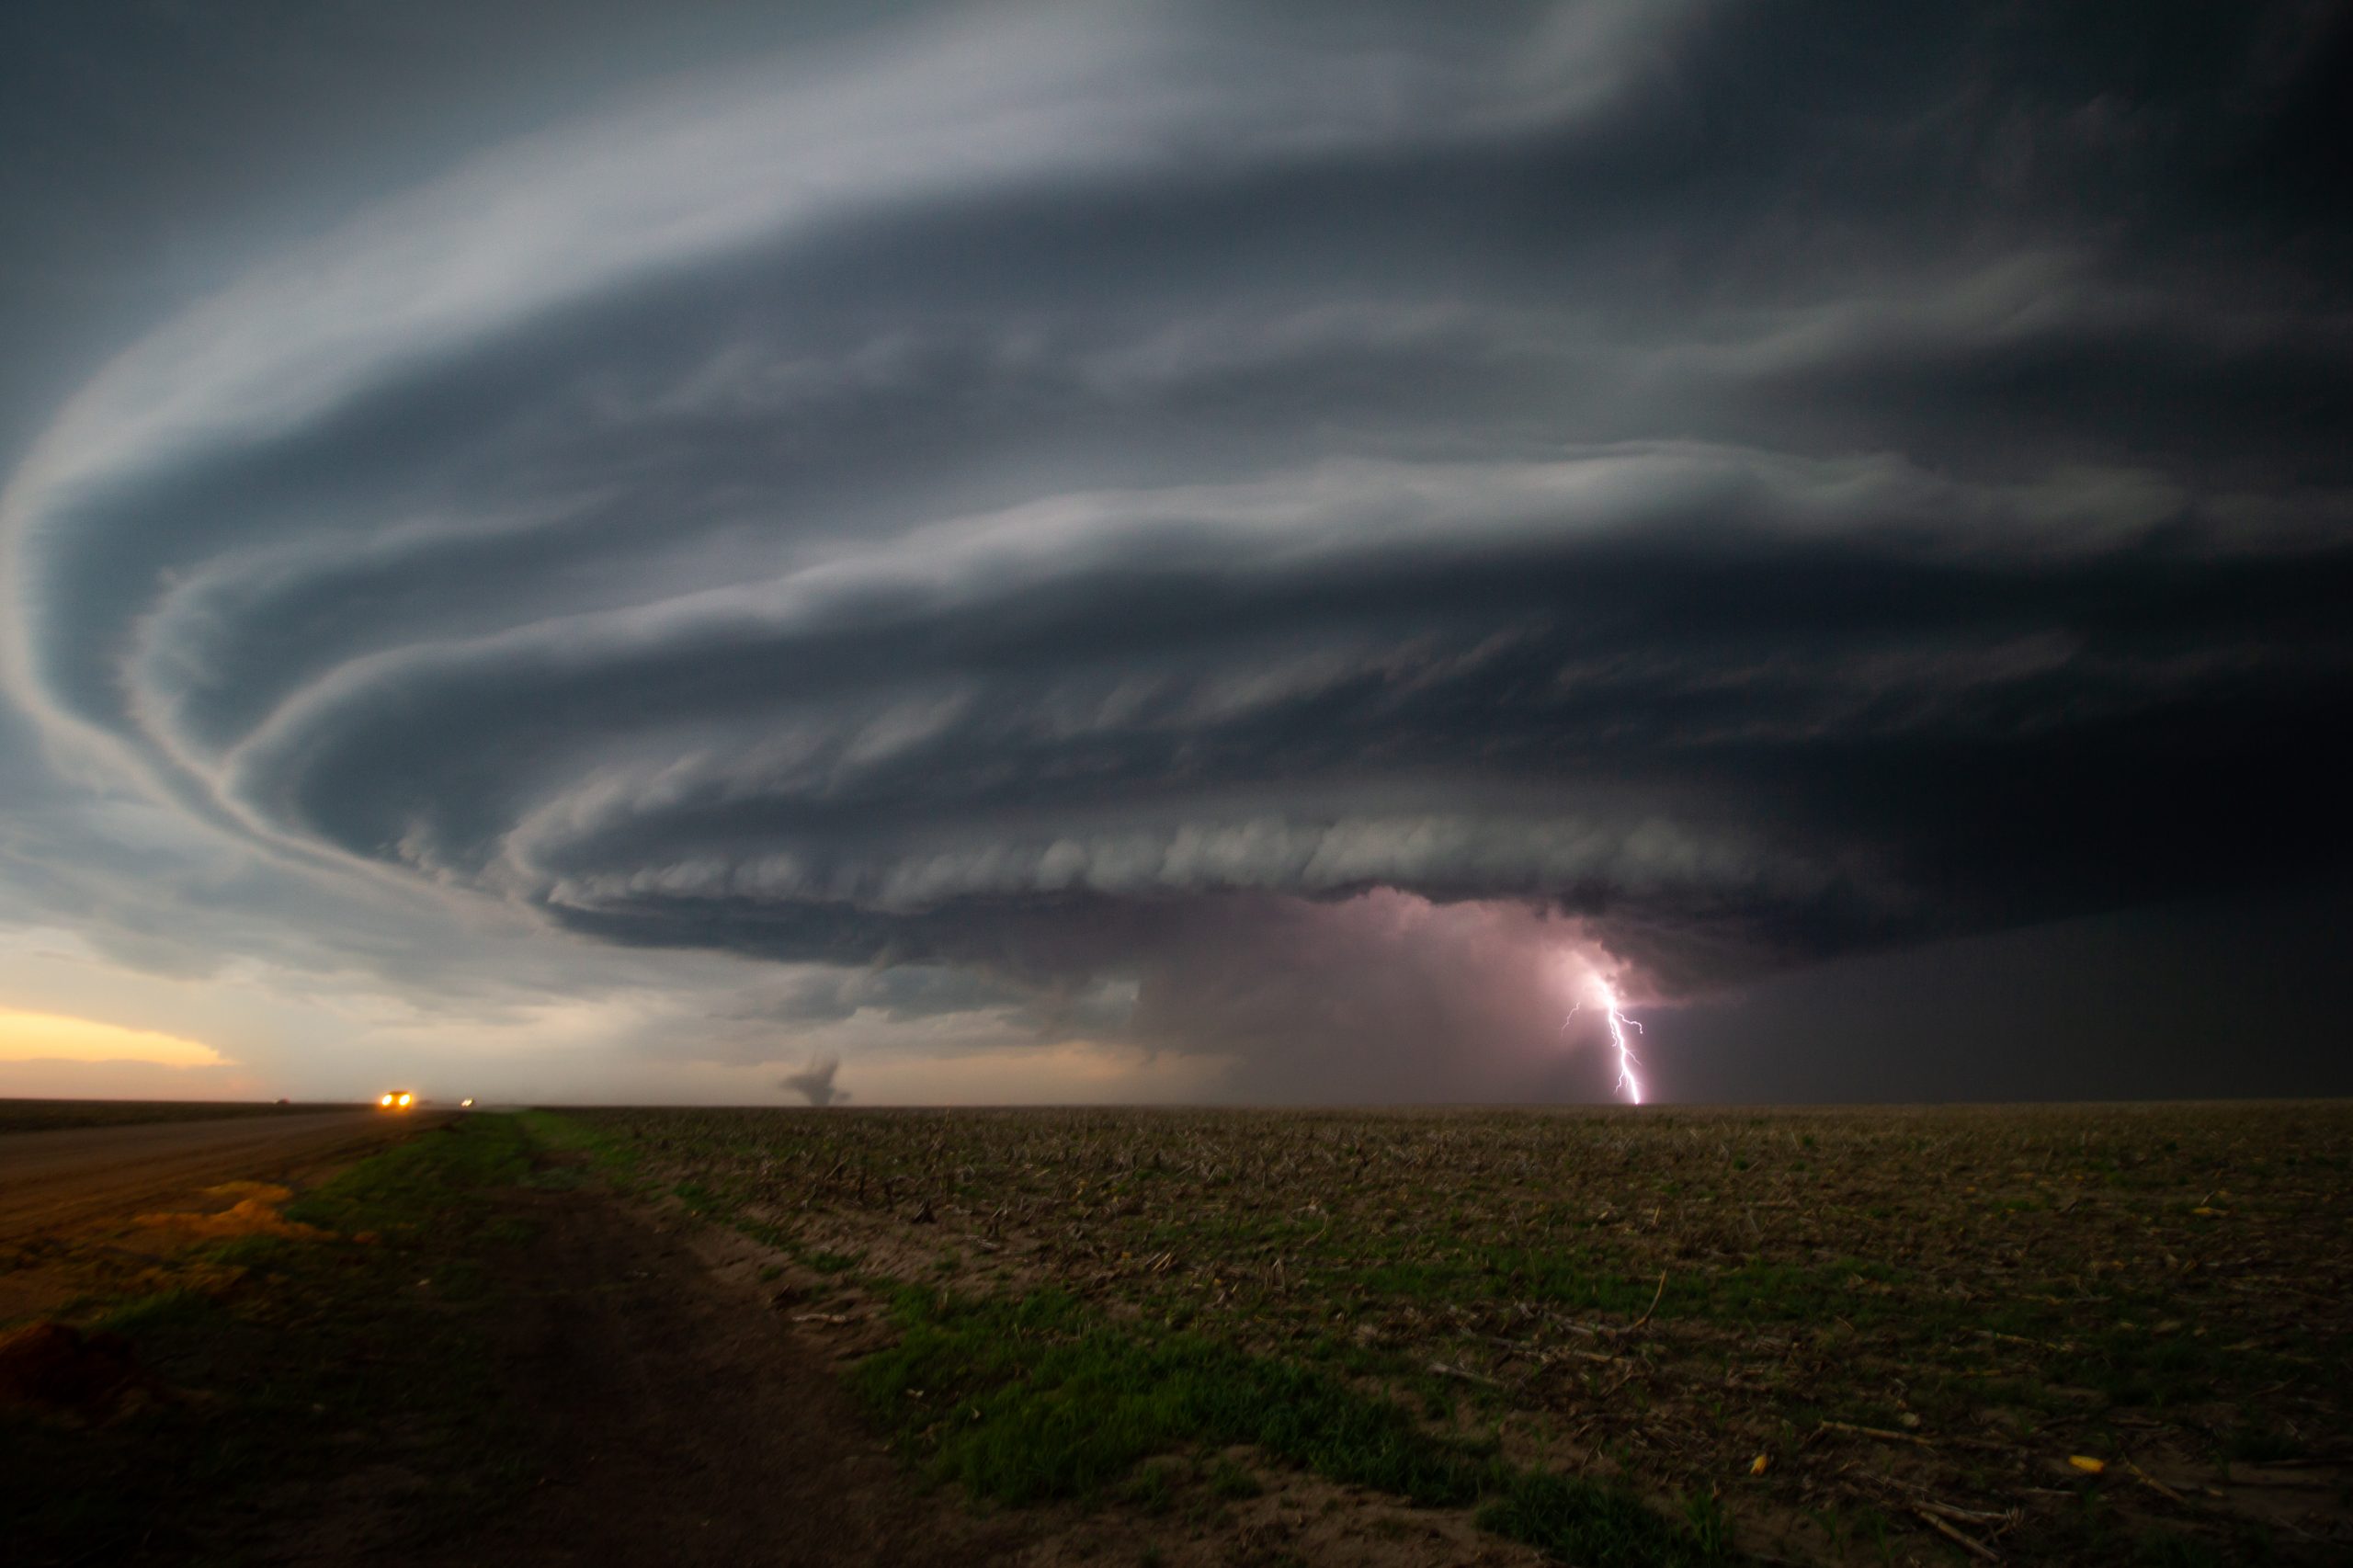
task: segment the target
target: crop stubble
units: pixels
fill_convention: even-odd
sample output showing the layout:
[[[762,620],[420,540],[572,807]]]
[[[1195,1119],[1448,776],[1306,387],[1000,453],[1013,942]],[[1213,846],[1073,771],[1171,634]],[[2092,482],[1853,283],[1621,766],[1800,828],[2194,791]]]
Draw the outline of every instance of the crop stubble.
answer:
[[[1185,1333],[1407,1403],[1433,1431],[1498,1438],[1504,1459],[1534,1471],[1619,1478],[1655,1502],[1716,1498],[1747,1547],[1790,1557],[1871,1560],[1915,1536],[1951,1554],[2089,1561],[2325,1557],[2347,1544],[2347,1330],[2353,1327],[2353,1106],[2327,1105],[1799,1111],[608,1110],[574,1113],[652,1181],[781,1245],[831,1296],[803,1322],[857,1352],[886,1343],[879,1303],[895,1280],[969,1300],[1065,1292],[1101,1320],[1147,1335]]]

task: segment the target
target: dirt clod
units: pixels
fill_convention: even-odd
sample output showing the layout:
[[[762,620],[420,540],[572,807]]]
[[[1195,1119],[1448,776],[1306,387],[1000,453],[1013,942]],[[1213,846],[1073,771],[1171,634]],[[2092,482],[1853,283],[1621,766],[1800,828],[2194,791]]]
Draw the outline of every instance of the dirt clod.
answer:
[[[106,1331],[86,1331],[61,1323],[45,1320],[0,1335],[0,1406],[25,1406],[87,1414],[107,1411],[132,1392],[156,1392],[158,1386],[138,1361],[128,1340]]]

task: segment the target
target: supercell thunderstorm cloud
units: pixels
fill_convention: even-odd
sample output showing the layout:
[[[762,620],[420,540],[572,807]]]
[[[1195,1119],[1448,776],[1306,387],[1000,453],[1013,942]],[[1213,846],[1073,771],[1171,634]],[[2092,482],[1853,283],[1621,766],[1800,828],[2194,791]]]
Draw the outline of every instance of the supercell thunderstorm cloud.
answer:
[[[815,1060],[787,1026],[863,1008],[908,1025],[995,1007],[1037,1032],[1221,1061],[1213,1092],[1276,1098],[1610,1097],[1618,1008],[1698,1003],[1830,960],[2340,874],[2353,631],[2353,221],[2328,187],[2346,172],[2345,12],[2330,6],[1746,6],[1602,0],[1545,6],[1066,6],[914,9],[768,51],[725,51],[577,96],[284,233],[112,342],[24,423],[0,513],[6,694],[48,776],[138,793],[174,821],[302,880],[506,905],[598,953],[728,953],[794,982],[764,1000],[779,1067]],[[1677,1095],[1668,1014],[1648,1013],[1641,1092]]]

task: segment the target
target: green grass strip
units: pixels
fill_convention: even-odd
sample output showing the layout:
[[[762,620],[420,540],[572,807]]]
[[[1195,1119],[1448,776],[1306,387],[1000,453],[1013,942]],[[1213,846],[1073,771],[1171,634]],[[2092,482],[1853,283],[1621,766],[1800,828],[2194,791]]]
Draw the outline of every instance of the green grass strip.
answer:
[[[514,1113],[513,1119],[535,1145],[562,1153],[581,1154],[615,1188],[630,1195],[643,1192],[646,1184],[641,1174],[642,1150],[634,1141],[624,1139],[587,1121],[556,1111],[534,1109]]]
[[[1732,1560],[1719,1515],[1699,1508],[1689,1524],[1663,1517],[1626,1488],[1514,1468],[1497,1456],[1495,1445],[1427,1432],[1403,1405],[1354,1390],[1319,1370],[1250,1354],[1183,1332],[1150,1337],[1108,1322],[1069,1296],[1050,1290],[1015,1300],[961,1300],[913,1287],[899,1290],[892,1306],[902,1342],[863,1361],[852,1374],[855,1390],[936,1478],[960,1482],[980,1495],[1014,1505],[1096,1496],[1147,1459],[1188,1448],[1245,1445],[1344,1483],[1376,1488],[1424,1507],[1480,1507],[1482,1527],[1595,1568],[1722,1563]]]

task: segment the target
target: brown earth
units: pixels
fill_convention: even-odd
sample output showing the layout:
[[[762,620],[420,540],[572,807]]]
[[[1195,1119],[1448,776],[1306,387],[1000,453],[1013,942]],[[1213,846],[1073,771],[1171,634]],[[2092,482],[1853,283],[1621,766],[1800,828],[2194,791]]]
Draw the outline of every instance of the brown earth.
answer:
[[[39,1322],[0,1334],[0,1406],[22,1404],[63,1411],[96,1411],[110,1406],[132,1391],[154,1392],[157,1386],[140,1365],[130,1343],[117,1335],[51,1322]]]
[[[859,1423],[827,1361],[747,1293],[707,1273],[672,1221],[634,1219],[586,1191],[517,1193],[517,1210],[539,1222],[536,1239],[517,1250],[501,1284],[508,1301],[506,1394],[546,1437],[546,1465],[523,1506],[424,1562],[585,1568],[608,1564],[923,1564],[1002,1561],[1018,1548],[1013,1525],[972,1518],[942,1494],[922,1495]]]

